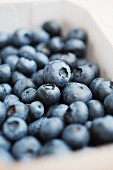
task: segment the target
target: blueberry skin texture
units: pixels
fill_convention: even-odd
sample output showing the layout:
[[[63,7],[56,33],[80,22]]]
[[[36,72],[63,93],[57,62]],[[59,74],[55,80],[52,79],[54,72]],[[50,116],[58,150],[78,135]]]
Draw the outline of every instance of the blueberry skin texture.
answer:
[[[78,58],[76,62],[76,67],[77,67],[89,64],[89,60],[85,58]]]
[[[89,142],[90,136],[88,131],[86,127],[82,125],[78,124],[73,124],[66,126],[62,134],[62,138],[71,148],[75,149],[79,149],[85,147]]]
[[[1,50],[0,55],[1,57],[3,62],[5,62],[7,58],[11,55],[17,55],[18,53],[18,49],[14,48],[16,47],[11,46],[7,46],[5,47]]]
[[[11,71],[10,67],[6,64],[2,64],[1,66],[0,64],[0,83],[6,83],[10,80],[11,76]]]
[[[42,26],[44,30],[48,32],[51,36],[57,36],[61,35],[61,28],[59,24],[57,22],[53,21],[46,21]]]
[[[47,106],[50,106],[58,102],[61,96],[61,93],[59,89],[56,85],[52,84],[45,84],[41,86],[40,86],[37,91],[37,98],[43,103]]]
[[[42,28],[38,28],[37,30],[33,31],[32,36],[32,43],[35,44],[43,42],[48,42],[50,39],[50,35]]]
[[[97,98],[98,96],[97,90],[99,85],[100,85],[101,82],[105,80],[103,77],[98,77],[100,78],[96,78],[91,82],[90,87],[90,88],[92,92],[94,97]]]
[[[34,59],[37,64],[37,68],[39,69],[43,69],[45,66],[46,65],[49,63],[49,59],[48,59],[47,55],[43,54],[45,53],[40,52],[36,52],[36,56],[35,54]]]
[[[88,36],[85,30],[81,28],[78,28],[74,29],[70,31],[69,32],[67,36],[67,39],[74,38],[82,40],[84,43],[87,43],[88,39]]]
[[[11,81],[14,85],[17,81],[27,78],[23,73],[16,71],[15,70],[12,74]]]
[[[5,62],[8,66],[9,64],[9,66],[13,72],[15,70],[17,62],[18,62],[19,58],[17,55],[11,55],[9,56],[8,56]]]
[[[4,134],[9,140],[14,141],[18,140],[23,137],[27,134],[27,126],[26,122],[22,119],[18,117],[11,117],[9,118],[5,121],[5,122],[3,126],[3,132]]]
[[[113,93],[109,95],[104,99],[104,103],[105,109],[107,113],[113,115]]]
[[[54,139],[52,140],[51,140],[45,144],[43,148],[42,149],[42,153],[41,151],[42,155],[55,155],[64,154],[68,154],[72,151],[71,150],[69,147],[63,140],[59,139]]]
[[[96,118],[103,117],[105,113],[104,108],[104,106],[100,101],[96,100],[90,100],[87,104],[89,112],[89,120],[92,120]]]
[[[76,63],[77,59],[75,54],[68,52],[67,53],[63,53],[62,55],[62,53],[58,53],[51,55],[50,60],[50,61],[55,60],[61,60],[65,62],[73,69],[75,68]]]
[[[19,47],[25,45],[29,45],[30,44],[32,39],[31,32],[23,28],[19,28],[21,29],[17,29],[12,36],[12,41],[15,46]]]
[[[7,110],[10,106],[15,105],[13,104],[19,101],[19,99],[16,95],[12,94],[10,94],[6,96],[3,102],[5,105],[5,106]]]
[[[27,119],[29,111],[28,106],[23,103],[19,101],[16,102],[11,106],[8,108],[7,113],[7,117],[9,117],[13,116],[18,117],[25,120]]]
[[[97,89],[98,96],[99,100],[103,101],[107,95],[111,94],[112,92],[113,94],[113,82],[111,81],[110,81],[104,80],[106,81],[102,81],[99,85]]]
[[[70,104],[75,101],[81,101],[86,103],[87,102],[92,99],[92,93],[89,88],[85,85],[80,83],[70,82],[72,83],[68,83],[65,87],[62,93],[63,99],[65,103]]]
[[[61,133],[64,128],[64,124],[62,120],[61,119],[57,117],[52,117],[54,118],[49,118],[48,120],[44,122],[40,129],[40,137],[43,141],[47,141],[58,137]]]
[[[29,106],[29,115],[31,119],[36,120],[43,116],[44,114],[44,105],[39,101],[36,101],[32,102]]]
[[[32,79],[24,78],[26,79],[18,80],[14,86],[13,90],[16,95],[21,98],[22,92],[28,88],[35,88],[35,84],[30,80]]]
[[[4,102],[3,104],[0,100],[0,124],[1,126],[4,121],[6,117],[6,108],[4,104]]]
[[[50,56],[51,52],[50,50],[49,43],[41,42],[43,43],[39,43],[39,44],[35,46],[35,48],[37,52],[41,52],[48,56]]]
[[[22,46],[19,50],[18,55],[21,57],[26,58],[30,60],[34,60],[34,58],[36,53],[35,48],[31,47],[33,46],[27,45]]]
[[[91,61],[88,65],[94,72],[95,73],[95,77],[99,77],[100,75],[100,69],[98,65],[94,63],[91,63]]]
[[[87,121],[89,113],[88,112],[88,108],[86,104],[84,102],[80,101],[76,101],[72,103],[69,107],[67,111],[64,116],[67,122],[70,124],[74,123],[78,123],[83,124]]]
[[[3,32],[0,32],[0,48],[2,48],[8,44],[9,36],[10,35]]]
[[[27,76],[31,76],[35,71],[36,73],[37,67],[37,65],[35,61],[33,60],[29,60],[25,58],[24,59],[23,57],[19,59],[16,65],[17,72],[18,71],[19,71],[26,75]]]
[[[11,147],[11,143],[2,135],[0,135],[0,149],[2,149],[9,150]]]
[[[36,100],[37,95],[36,94],[36,90],[33,88],[29,88],[25,90],[22,92],[22,94],[21,98],[24,103],[29,104],[34,101]]]
[[[92,139],[95,144],[104,144],[113,142],[113,117],[111,116],[104,116],[106,117],[95,119],[92,123],[92,125],[90,131]]]
[[[11,153],[6,150],[2,148],[0,148],[0,161],[6,163],[4,162],[9,163],[13,163],[14,161],[14,159],[13,156],[10,154]]]
[[[88,85],[89,85],[94,78],[95,78],[95,74],[93,70],[87,65],[82,65],[84,66],[81,66],[75,69],[73,73],[73,81],[81,83]]]
[[[46,117],[41,117],[41,118],[33,122],[28,125],[28,134],[34,136],[38,137],[39,139],[40,135],[40,130],[42,125],[43,127],[43,124],[49,119]]]
[[[32,75],[32,79],[33,81],[38,87],[44,84],[45,84],[43,77],[43,69],[42,69],[38,71]]]
[[[76,54],[78,58],[79,57],[81,58],[85,56],[86,52],[86,46],[84,42],[78,39],[76,39],[72,38],[72,39],[67,40],[65,46],[65,51],[70,52],[72,52]]]
[[[64,120],[64,116],[68,109],[68,105],[64,104],[60,104],[58,105],[57,105],[50,107],[47,113],[47,116],[50,117],[59,117],[63,122]]]
[[[89,119],[85,124],[85,125],[89,131],[90,132],[91,127],[92,123],[91,119],[90,121]]]
[[[71,72],[70,67],[64,62],[59,60],[55,60],[50,62],[48,62],[50,63],[46,65],[43,72],[43,76],[44,80],[46,83],[50,83],[54,84],[59,87],[62,87],[66,85],[69,81],[71,76]]]
[[[4,100],[4,98],[12,92],[12,89],[10,85],[6,83],[2,84],[0,84],[0,100]]]
[[[52,53],[56,53],[60,52],[64,50],[64,42],[62,37],[53,37],[50,41],[49,46]]]
[[[14,156],[16,158],[20,160],[27,160],[32,159],[38,155],[39,155],[41,148],[41,142],[40,144],[39,140],[32,136],[28,136],[26,137],[25,137],[21,139],[15,143],[14,144],[12,148],[12,153]]]

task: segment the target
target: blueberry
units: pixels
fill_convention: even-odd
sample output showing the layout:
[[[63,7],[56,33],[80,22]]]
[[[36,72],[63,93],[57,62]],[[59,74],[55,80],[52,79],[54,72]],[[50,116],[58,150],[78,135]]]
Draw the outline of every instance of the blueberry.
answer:
[[[59,118],[57,117],[52,117],[54,118],[49,118],[48,120],[44,122],[40,129],[40,136],[43,141],[47,141],[58,137],[61,133],[64,127],[63,121]]]
[[[39,43],[38,46],[37,44],[35,48],[37,52],[41,52],[48,56],[51,54],[50,48],[48,43],[42,42],[43,43]]]
[[[28,104],[34,101],[35,101],[37,96],[36,95],[36,90],[33,88],[28,88],[22,92],[22,94],[21,98],[24,103]]]
[[[43,69],[40,70],[36,72],[32,75],[32,79],[33,81],[38,87],[44,84],[43,73]]]
[[[0,48],[2,48],[8,44],[9,36],[10,35],[5,33],[1,32],[0,33]]]
[[[67,36],[68,39],[73,38],[80,39],[81,40],[85,43],[87,43],[88,38],[87,34],[85,30],[81,28],[77,28],[75,29],[74,29],[70,31],[69,32]]]
[[[112,93],[113,93],[113,82],[111,81],[104,80],[106,81],[102,81],[99,85],[97,91],[98,97],[102,102],[104,100],[106,96]]]
[[[80,101],[87,102],[92,99],[92,94],[90,90],[86,85],[80,83],[70,82],[72,83],[68,83],[64,89],[62,95],[63,95],[64,103],[65,101],[68,105],[69,104],[75,101]]]
[[[0,83],[6,83],[10,80],[11,76],[11,71],[10,67],[6,64],[2,64],[1,66],[0,64]]]
[[[42,155],[51,155],[52,153],[52,155],[67,154],[71,152],[71,149],[69,147],[63,140],[59,139],[54,139],[46,143],[42,149]]]
[[[55,60],[50,62],[48,62],[50,63],[46,65],[43,72],[44,80],[46,83],[51,83],[56,85],[62,87],[68,83],[70,79],[71,75],[71,71],[69,66],[64,62],[59,60]]]
[[[83,124],[87,121],[88,117],[88,108],[86,104],[84,102],[80,101],[76,101],[71,104],[70,105],[67,111],[64,116],[67,122],[70,123],[78,123]]]
[[[31,76],[34,72],[36,72],[37,69],[37,65],[35,61],[33,60],[29,60],[25,58],[24,59],[23,57],[19,59],[16,66],[16,69],[21,72],[27,76]]]
[[[90,136],[88,131],[86,127],[82,125],[78,124],[74,124],[66,126],[62,134],[62,138],[68,145],[74,149],[78,149],[86,146],[89,142]]]
[[[30,60],[34,60],[34,57],[36,53],[35,49],[31,46],[29,45],[25,45],[21,47],[18,53],[19,56],[25,58],[29,59]]]
[[[49,45],[51,52],[55,53],[60,52],[64,50],[64,42],[62,37],[53,37],[50,41]]]
[[[14,33],[12,37],[12,41],[15,46],[19,47],[23,45],[29,45],[31,43],[32,37],[30,31],[27,30],[23,28],[19,28],[21,29],[17,29]]]
[[[41,142],[40,144],[39,140],[32,136],[29,136],[25,137],[14,143],[14,144],[12,148],[12,153],[17,159],[22,160],[28,160],[33,158],[37,156],[38,155],[39,155],[41,148]]]
[[[0,100],[4,100],[4,98],[12,92],[12,89],[10,85],[6,83],[2,84],[0,84]]]
[[[17,55],[18,54],[18,50],[14,47],[12,46],[7,46],[5,47],[1,50],[0,55],[3,61],[4,63],[6,59],[11,55]]]
[[[67,41],[65,45],[65,49],[67,52],[71,52],[75,53],[78,57],[82,57],[81,58],[85,56],[86,52],[86,46],[84,42],[78,39],[75,39],[74,38],[67,40]]]
[[[6,117],[6,108],[4,104],[4,102],[3,104],[0,100],[0,125],[3,123]]]
[[[85,124],[85,125],[89,131],[90,131],[92,123],[91,119],[90,121],[89,119]]]
[[[78,58],[76,61],[76,67],[77,67],[89,64],[89,60],[85,58]]]
[[[40,28],[39,28],[32,33],[32,38],[33,44],[35,44],[43,42],[48,42],[50,38],[50,36],[44,29]]]
[[[35,84],[31,81],[31,79],[26,78],[24,79],[18,80],[14,86],[14,88],[13,89],[15,94],[19,97],[21,97],[23,91],[28,88],[35,88]]]
[[[113,115],[113,93],[109,95],[105,98],[104,103],[105,109],[107,113]]]
[[[15,102],[19,101],[19,99],[16,95],[12,94],[10,94],[6,96],[3,103],[4,103],[7,110],[10,106],[14,105]]]
[[[64,121],[64,116],[68,109],[68,105],[64,104],[60,104],[58,105],[57,105],[50,107],[48,111],[47,116],[52,117],[58,117],[62,120]]]
[[[9,150],[11,147],[11,143],[2,135],[0,135],[0,149],[2,149],[2,148],[6,150]]]
[[[14,141],[19,139],[26,135],[27,131],[27,126],[26,122],[22,119],[18,117],[11,117],[9,118],[5,121],[5,122],[3,126],[3,132],[4,134],[9,140]]]
[[[26,79],[25,78],[27,77],[25,75],[17,71],[14,71],[12,74],[11,80],[14,85],[18,80]]]
[[[93,63],[92,65],[91,61],[88,65],[94,72],[95,73],[95,77],[99,77],[100,75],[100,70],[98,65]]]
[[[12,163],[14,160],[13,156],[10,154],[10,152],[2,148],[0,148],[0,160],[1,162]]]
[[[45,117],[41,117],[41,118],[29,124],[28,129],[28,133],[33,136],[35,136],[39,138],[40,134],[40,129],[42,125],[43,127],[43,124],[49,119]]]
[[[61,33],[61,29],[60,25],[56,22],[51,20],[52,21],[47,21],[42,25],[43,29],[47,31],[51,36],[59,36]]]
[[[36,52],[36,56],[35,54],[34,59],[37,64],[37,68],[39,69],[43,69],[45,66],[45,65],[49,63],[49,59],[48,58],[44,53],[40,52]]]
[[[31,118],[31,119],[35,120],[38,119],[44,115],[44,105],[39,101],[34,101],[36,102],[32,102],[29,106],[29,114]]]
[[[100,83],[105,80],[103,77],[98,77],[100,78],[96,78],[91,82],[90,87],[90,88],[92,92],[94,97],[97,98],[98,97],[98,93],[97,90]]]
[[[75,68],[77,57],[76,59],[76,55],[70,52],[66,52],[68,53],[58,53],[51,55],[50,59],[51,61],[54,60],[61,60],[65,62],[73,69]]]
[[[81,66],[75,69],[73,75],[73,80],[76,82],[82,83],[88,85],[89,85],[94,78],[95,78],[95,74],[93,70],[92,71],[92,67],[91,69],[88,65],[84,65],[82,66]]]
[[[17,61],[18,63],[19,57],[16,55],[12,55],[8,56],[5,62],[6,64],[10,66],[11,70],[14,71],[16,67]]]
[[[99,101],[97,100],[91,100],[86,104],[88,105],[89,113],[89,119],[92,120],[96,118],[103,117],[105,113],[103,104]]]
[[[7,111],[7,115],[8,117],[13,116],[18,117],[25,120],[27,119],[28,113],[29,111],[28,106],[23,103],[19,101],[16,101],[13,105],[9,107]]]
[[[91,131],[91,135],[92,139],[95,144],[102,144],[109,143],[113,142],[113,117],[111,116],[106,116],[102,118],[100,118],[93,120],[92,125],[90,131]]]
[[[37,98],[43,103],[47,106],[50,106],[58,102],[61,96],[60,90],[59,89],[56,85],[52,84],[45,84],[41,86],[40,86],[37,91]]]

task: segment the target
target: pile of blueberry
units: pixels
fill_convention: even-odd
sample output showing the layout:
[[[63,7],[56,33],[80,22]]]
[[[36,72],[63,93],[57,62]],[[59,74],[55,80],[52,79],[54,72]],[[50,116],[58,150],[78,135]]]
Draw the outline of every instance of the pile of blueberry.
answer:
[[[60,26],[54,21],[47,21],[39,28],[32,32],[25,29],[17,29],[13,34],[0,33],[0,160],[10,161],[19,160],[28,160],[35,157],[50,154],[57,154],[68,153],[86,147],[93,147],[99,145],[113,142],[113,82],[110,81],[100,76],[100,70],[97,64],[93,63],[86,58],[86,52],[88,40],[87,33],[82,28],[72,30],[64,37]]]

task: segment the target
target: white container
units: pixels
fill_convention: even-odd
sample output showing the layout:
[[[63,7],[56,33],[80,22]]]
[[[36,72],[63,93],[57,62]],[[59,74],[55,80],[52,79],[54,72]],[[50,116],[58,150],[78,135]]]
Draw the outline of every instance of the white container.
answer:
[[[65,1],[59,2],[61,1],[52,2],[49,1],[45,2],[22,3],[8,4],[0,4],[0,31],[6,31],[8,32],[13,31],[17,28],[22,27],[28,28],[32,30],[42,24],[44,21],[53,19],[57,21],[61,24],[63,28],[65,33],[70,29],[77,27],[81,27],[85,29],[88,33],[89,39],[88,53],[88,57],[95,61],[100,66],[102,74],[106,77],[112,80],[113,78],[113,47],[104,35],[101,30],[89,14],[82,8],[71,3]],[[66,156],[61,156],[55,157],[55,156],[43,158],[38,158],[35,160],[28,162],[18,163],[14,163],[14,165],[4,165],[2,162],[0,165],[0,170],[109,170],[113,169],[113,163],[112,159],[113,155],[113,145],[107,145],[107,146],[95,148],[90,150],[79,151]]]

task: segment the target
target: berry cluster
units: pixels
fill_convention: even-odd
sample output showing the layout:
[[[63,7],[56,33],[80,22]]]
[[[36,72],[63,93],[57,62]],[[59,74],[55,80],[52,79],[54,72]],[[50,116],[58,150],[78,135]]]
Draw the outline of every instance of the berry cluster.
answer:
[[[55,21],[47,21],[39,28],[32,32],[25,29],[17,29],[14,33],[10,34],[1,33],[0,36],[0,160],[10,161],[17,160],[27,160],[39,156],[50,154],[57,154],[68,153],[84,147],[92,147],[97,145],[109,143],[113,142],[113,82],[110,81],[100,76],[100,70],[97,64],[93,63],[86,58],[86,52],[88,40],[87,34],[82,28],[72,30],[63,38],[61,27]]]

